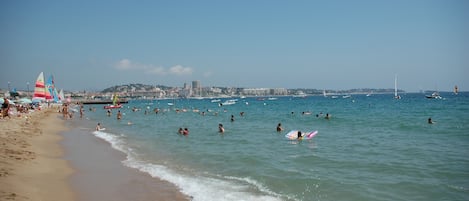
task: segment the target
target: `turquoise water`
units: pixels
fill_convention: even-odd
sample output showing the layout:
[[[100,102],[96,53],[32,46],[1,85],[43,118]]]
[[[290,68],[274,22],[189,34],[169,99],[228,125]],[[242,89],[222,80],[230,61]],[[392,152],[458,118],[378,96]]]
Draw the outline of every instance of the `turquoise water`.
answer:
[[[280,97],[275,100],[259,100],[255,98],[238,99],[237,104],[221,106],[208,100],[136,100],[130,102],[120,111],[124,113],[122,121],[116,120],[116,110],[109,118],[101,105],[93,105],[97,108],[95,112],[88,111],[89,106],[84,106],[91,129],[99,121],[107,130],[93,133],[111,143],[113,147],[127,154],[127,160],[122,163],[173,183],[195,200],[355,200],[468,200],[469,193],[469,93],[456,95],[443,93],[444,100],[426,99],[423,94],[405,94],[401,100],[395,100],[391,94],[376,94],[371,96],[357,95],[349,99],[316,96],[304,98]],[[289,130],[320,131],[312,140],[297,141],[287,140],[284,136]],[[191,131],[188,136],[177,135],[178,127],[186,127]],[[218,133],[218,123],[224,124],[225,134]],[[332,114],[329,121],[315,114]],[[282,123],[284,131],[276,132],[277,123]],[[436,124],[426,123],[430,116]],[[154,108],[160,108],[158,115],[153,112]],[[131,111],[133,107],[140,108],[135,112]],[[236,121],[229,121],[232,114]],[[187,111],[177,113],[176,109]],[[312,114],[302,115],[306,111]]]

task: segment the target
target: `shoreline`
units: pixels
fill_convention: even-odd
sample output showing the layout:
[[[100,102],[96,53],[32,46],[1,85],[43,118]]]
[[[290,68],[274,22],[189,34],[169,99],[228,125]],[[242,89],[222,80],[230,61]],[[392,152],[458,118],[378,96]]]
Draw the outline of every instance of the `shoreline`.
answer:
[[[93,135],[91,129],[75,127],[63,133],[64,139],[61,143],[65,149],[65,159],[70,161],[70,163],[77,171],[70,177],[69,182],[72,187],[77,193],[77,201],[126,201],[130,200],[149,201],[161,200],[184,201],[190,200],[187,196],[180,192],[175,185],[157,178],[155,178],[148,174],[126,166],[121,161],[125,160],[126,156],[125,154],[115,149],[107,142]],[[86,149],[82,148],[86,145]]]
[[[163,200],[186,201],[191,199],[179,191],[175,185],[129,167],[124,166],[121,161],[125,160],[125,154],[113,149],[110,144],[96,137],[91,133],[93,129],[82,129],[75,125],[83,121],[78,118],[70,120],[64,120],[55,108],[51,107],[7,119],[0,119],[0,200],[49,200],[53,201],[92,200],[108,200],[112,201],[137,200],[145,201],[156,200]]]

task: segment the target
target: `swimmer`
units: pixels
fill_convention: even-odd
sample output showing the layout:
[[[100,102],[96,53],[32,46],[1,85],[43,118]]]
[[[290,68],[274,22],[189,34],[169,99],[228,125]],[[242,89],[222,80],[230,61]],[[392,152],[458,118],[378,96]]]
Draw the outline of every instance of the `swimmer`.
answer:
[[[302,139],[303,136],[301,131],[298,131],[297,134],[297,139]]]
[[[281,127],[281,123],[278,123],[277,128],[276,127],[277,132],[279,132],[283,131],[283,128]]]
[[[224,133],[225,129],[224,131],[224,128],[222,124],[219,124],[218,129],[219,127],[219,132],[222,133]]]
[[[188,135],[189,133],[189,132],[188,128],[184,128],[183,133],[183,135]]]
[[[431,117],[429,118],[428,119],[428,124],[434,124],[435,123],[432,119]]]
[[[97,123],[96,130],[97,131],[99,131],[101,129],[100,124],[101,123]]]

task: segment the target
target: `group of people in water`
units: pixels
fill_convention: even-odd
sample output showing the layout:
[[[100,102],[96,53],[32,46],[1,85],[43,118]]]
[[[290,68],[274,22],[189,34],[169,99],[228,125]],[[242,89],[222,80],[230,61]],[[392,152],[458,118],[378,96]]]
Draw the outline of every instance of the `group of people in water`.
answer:
[[[180,127],[177,132],[179,134],[185,136],[189,135],[189,130],[186,126],[185,128]],[[331,120],[331,115],[328,113],[324,114],[321,112],[315,115],[318,118],[323,118],[327,120]],[[223,124],[219,123],[218,126],[218,132],[220,133],[224,133],[225,131],[225,127],[224,129]],[[281,123],[278,123],[276,129],[277,132],[281,132],[285,130],[284,129]],[[122,114],[120,110],[118,110],[117,115],[117,119],[120,120],[122,119]],[[303,115],[311,115],[312,113],[308,111],[307,111],[300,113]],[[235,121],[235,117],[234,115],[230,115],[230,121],[233,122]],[[436,123],[431,119],[433,118],[428,118],[428,124],[431,124]],[[298,138],[299,140],[302,136],[302,132],[298,130]],[[101,128],[99,122],[95,130],[99,130]],[[107,110],[108,117],[109,116],[111,116],[111,110]],[[243,117],[245,114],[245,112],[240,112],[240,116]],[[135,112],[140,110],[133,108],[132,111]],[[155,113],[158,114],[159,110],[155,108]],[[200,113],[204,116],[205,116],[205,113]],[[292,116],[295,112],[291,112]],[[144,113],[147,114],[147,112]]]

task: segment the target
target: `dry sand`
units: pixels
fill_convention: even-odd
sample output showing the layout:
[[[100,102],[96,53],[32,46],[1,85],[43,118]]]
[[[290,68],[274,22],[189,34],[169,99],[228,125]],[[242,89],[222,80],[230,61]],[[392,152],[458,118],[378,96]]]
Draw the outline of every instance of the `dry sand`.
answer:
[[[0,120],[0,200],[38,200],[63,201],[74,200],[74,194],[69,186],[68,178],[73,172],[66,160],[62,159],[63,152],[59,144],[62,137],[59,133],[67,129],[64,125],[63,120],[58,118],[58,114],[55,109],[45,109],[47,110],[37,111],[30,114],[19,117],[15,117]]]

